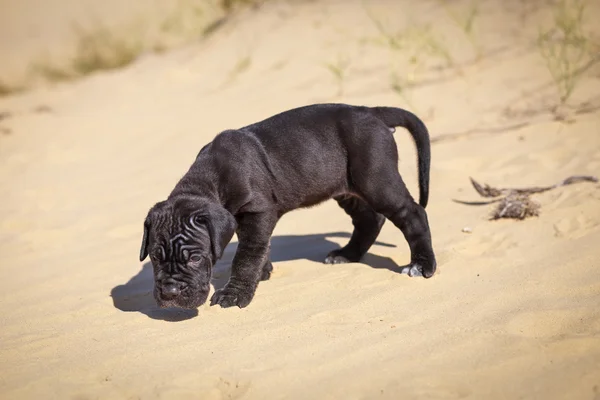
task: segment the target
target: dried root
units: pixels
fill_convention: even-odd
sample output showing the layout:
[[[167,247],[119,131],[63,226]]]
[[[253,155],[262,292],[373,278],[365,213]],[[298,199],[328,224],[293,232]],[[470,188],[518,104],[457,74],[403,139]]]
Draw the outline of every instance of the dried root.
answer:
[[[468,205],[485,205],[494,203],[498,203],[498,205],[491,215],[491,220],[506,218],[522,220],[526,218],[539,215],[540,204],[529,198],[533,194],[540,193],[560,187],[580,182],[598,182],[598,178],[591,176],[572,176],[554,185],[545,187],[533,187],[516,189],[514,188],[495,188],[486,184],[482,185],[470,178],[473,186],[480,196],[487,198],[495,198],[495,199],[484,201],[469,201],[453,200],[456,202]]]
[[[518,219],[522,220],[526,218],[539,215],[540,204],[530,199],[528,195],[522,194],[511,194],[501,200],[497,207],[493,212],[491,218],[493,220],[504,218]]]

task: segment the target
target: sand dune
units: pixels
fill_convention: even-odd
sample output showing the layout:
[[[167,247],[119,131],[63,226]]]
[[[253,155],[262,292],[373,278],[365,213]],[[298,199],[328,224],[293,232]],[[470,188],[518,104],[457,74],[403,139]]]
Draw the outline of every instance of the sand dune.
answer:
[[[353,399],[600,399],[600,185],[585,182],[534,196],[541,205],[541,216],[521,221],[488,219],[492,206],[474,207],[455,203],[451,199],[478,200],[468,177],[503,188],[553,184],[571,175],[600,175],[599,112],[582,113],[571,123],[556,122],[548,108],[557,98],[548,73],[530,40],[538,25],[552,20],[546,7],[526,9],[517,2],[481,1],[477,38],[484,51],[477,62],[473,48],[436,2],[370,2],[371,10],[391,26],[433,22],[459,67],[440,66],[440,57],[429,56],[414,85],[402,96],[390,89],[390,75],[403,55],[377,43],[379,33],[360,2],[315,1],[294,3],[276,2],[240,14],[208,40],[160,55],[149,55],[122,70],[95,74],[84,79],[0,98],[0,196],[0,269],[0,397],[8,399],[50,398]],[[277,226],[272,245],[275,270],[271,280],[260,284],[255,300],[246,309],[221,309],[204,305],[195,312],[157,309],[152,296],[151,264],[137,262],[143,220],[149,207],[166,196],[202,146],[222,130],[254,122],[291,107],[325,101],[407,107],[423,117],[434,138],[455,134],[456,138],[434,143],[429,214],[439,269],[433,280],[410,278],[397,272],[409,259],[408,245],[389,221],[362,263],[330,266],[320,262],[327,252],[347,242],[352,226],[346,215],[332,202],[286,215]],[[412,192],[417,193],[415,150],[409,135],[400,128],[396,134],[401,159],[399,168]],[[583,78],[571,102],[597,104],[600,85],[597,68]],[[235,238],[214,270],[215,287],[225,283],[236,246]],[[351,60],[342,88],[324,64],[337,62],[339,56]],[[486,134],[485,129],[517,125],[521,127]],[[456,11],[469,4],[455,2]]]

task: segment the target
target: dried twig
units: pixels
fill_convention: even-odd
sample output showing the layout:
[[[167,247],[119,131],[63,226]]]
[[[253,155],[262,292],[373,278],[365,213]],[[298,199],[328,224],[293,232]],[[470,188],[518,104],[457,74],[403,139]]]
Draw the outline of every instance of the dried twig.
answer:
[[[467,205],[472,205],[476,206],[483,205],[487,205],[491,204],[496,203],[502,200],[503,199],[498,199],[487,201],[465,201],[456,199],[452,199],[454,202]]]
[[[485,183],[483,187],[472,178],[470,179],[476,191],[483,197],[497,197],[502,195],[519,194],[524,194],[531,195],[529,194],[539,193],[554,189],[558,187],[569,185],[575,183],[588,181],[589,182],[598,182],[598,178],[591,176],[572,176],[554,185],[543,187],[513,188],[501,188],[499,189],[491,187]]]
[[[502,195],[502,190],[497,189],[493,188],[486,184],[483,186],[478,183],[472,178],[470,178],[472,184],[477,192],[483,197],[497,197],[501,195]]]
[[[491,217],[492,220],[503,218],[522,219],[533,216],[539,215],[540,205],[529,198],[533,194],[545,192],[559,187],[581,182],[598,182],[598,178],[593,176],[571,176],[554,185],[543,187],[513,188],[495,188],[486,184],[482,185],[470,177],[472,185],[479,195],[483,197],[496,199],[485,201],[466,201],[453,199],[455,202],[467,205],[486,205],[494,203],[499,203]]]

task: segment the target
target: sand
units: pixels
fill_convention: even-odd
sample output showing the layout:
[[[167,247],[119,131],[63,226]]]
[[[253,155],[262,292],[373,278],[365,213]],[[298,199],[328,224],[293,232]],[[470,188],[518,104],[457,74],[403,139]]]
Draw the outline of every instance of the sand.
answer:
[[[0,99],[0,272],[0,398],[5,399],[312,399],[600,399],[600,185],[585,182],[533,196],[541,205],[540,216],[521,221],[488,219],[493,206],[464,206],[451,199],[478,200],[468,177],[499,187],[549,186],[571,175],[600,175],[600,112],[575,114],[572,123],[557,122],[549,109],[557,97],[548,73],[531,41],[539,24],[549,21],[549,10],[486,0],[477,21],[477,40],[484,50],[479,62],[470,43],[435,2],[371,1],[372,10],[392,26],[403,27],[410,21],[432,22],[446,41],[460,70],[430,66],[417,74],[418,83],[402,96],[390,89],[391,64],[402,61],[403,54],[377,44],[378,32],[359,1],[271,2],[259,10],[242,12],[209,39],[171,52],[146,56],[125,69],[95,74],[75,82],[46,86]],[[154,202],[164,199],[200,149],[220,131],[250,123],[295,106],[331,101],[370,105],[394,105],[412,109],[424,119],[434,137],[429,216],[439,268],[433,279],[410,278],[397,272],[411,257],[400,232],[389,221],[362,263],[328,266],[320,262],[329,250],[345,244],[353,227],[334,201],[286,215],[277,226],[272,243],[275,271],[270,281],[261,283],[252,304],[243,310],[201,306],[196,313],[157,309],[152,296],[151,264],[137,262],[143,219]],[[399,168],[411,191],[417,195],[415,148],[406,130],[395,133],[401,158]],[[582,79],[571,103],[597,105],[600,82],[597,67]],[[235,237],[214,270],[216,286],[225,282],[237,242]],[[338,57],[351,59],[341,89],[324,63],[336,63]],[[33,1],[8,2],[25,18]],[[17,46],[11,46],[14,63],[19,63]],[[468,3],[455,2],[456,10],[466,9]],[[53,13],[57,26],[66,17]]]

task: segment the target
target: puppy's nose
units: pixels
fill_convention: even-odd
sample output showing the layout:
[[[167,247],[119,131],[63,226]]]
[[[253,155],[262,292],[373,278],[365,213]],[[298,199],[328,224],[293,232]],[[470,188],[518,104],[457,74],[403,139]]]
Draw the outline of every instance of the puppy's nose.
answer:
[[[162,297],[166,299],[172,299],[176,297],[180,294],[180,290],[178,286],[173,284],[171,284],[163,287],[161,291],[162,293]]]

